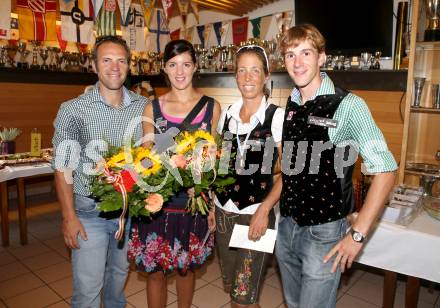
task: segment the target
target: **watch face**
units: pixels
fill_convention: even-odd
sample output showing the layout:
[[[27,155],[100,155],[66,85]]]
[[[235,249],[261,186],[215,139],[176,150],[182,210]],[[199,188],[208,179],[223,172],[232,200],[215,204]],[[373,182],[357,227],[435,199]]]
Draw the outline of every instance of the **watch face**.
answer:
[[[358,232],[353,232],[353,240],[357,242],[358,242],[362,241],[362,237],[363,239],[362,235]]]

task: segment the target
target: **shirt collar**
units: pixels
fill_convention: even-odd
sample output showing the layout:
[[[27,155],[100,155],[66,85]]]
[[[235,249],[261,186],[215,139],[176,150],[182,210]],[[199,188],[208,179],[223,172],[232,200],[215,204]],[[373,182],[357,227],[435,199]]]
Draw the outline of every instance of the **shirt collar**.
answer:
[[[256,123],[256,121],[261,122],[259,123],[263,124],[265,120],[265,112],[268,104],[265,96],[263,96],[262,100],[258,109],[256,113],[252,115],[250,119],[250,123]],[[242,121],[239,114],[242,106],[243,104],[243,100],[241,97],[238,101],[231,105],[231,106],[227,111],[227,115],[233,118],[239,123],[242,123]]]
[[[325,72],[320,72],[321,83],[319,87],[314,96],[311,97],[310,100],[314,100],[317,96],[324,95],[335,94],[335,90],[333,82],[331,80]],[[298,104],[299,106],[301,103],[301,94],[298,88],[294,87],[292,91],[290,96],[292,101]]]
[[[90,94],[94,97],[96,101],[100,101],[104,103],[105,104],[110,106],[110,104],[108,104],[102,96],[99,91],[99,80],[95,85],[94,89],[89,92],[91,92]],[[132,102],[132,98],[128,90],[125,86],[122,87],[123,91],[123,96],[122,107],[126,107],[130,105]]]

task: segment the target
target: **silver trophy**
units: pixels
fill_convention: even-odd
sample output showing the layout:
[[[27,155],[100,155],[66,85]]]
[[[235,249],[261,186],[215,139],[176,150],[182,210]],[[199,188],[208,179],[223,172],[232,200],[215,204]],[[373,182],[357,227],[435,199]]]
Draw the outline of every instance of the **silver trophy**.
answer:
[[[48,49],[46,48],[40,48],[39,50],[39,54],[42,60],[43,60],[43,64],[41,65],[41,69],[44,70],[48,70],[49,68],[49,67],[46,63],[47,58],[48,60],[49,54]]]
[[[4,47],[6,51],[7,58],[7,62],[9,67],[14,68],[16,67],[15,60],[14,60],[17,53],[18,49],[16,46],[8,45]]]
[[[17,68],[22,69],[28,69],[28,63],[26,59],[30,52],[26,47],[28,45],[24,42],[21,41],[17,43],[19,44],[18,45],[19,60],[17,63]]]
[[[4,47],[2,46],[0,49],[0,67],[5,67],[6,61],[6,51]]]
[[[39,45],[41,43],[38,41],[31,41],[32,47],[33,45],[32,54],[32,63],[30,67],[32,69],[39,69],[41,68],[39,64],[38,63]]]
[[[440,84],[438,83],[436,84],[432,84],[432,107],[436,109],[440,109]]]
[[[426,16],[428,20],[428,26],[424,33],[424,40],[427,41],[440,41],[440,0],[425,0],[426,14]]]
[[[62,63],[63,63],[65,59],[64,54],[61,50],[57,48],[56,52],[55,53],[55,57],[56,71],[61,71],[62,69]]]
[[[414,96],[413,107],[420,107],[421,100],[425,79],[424,77],[415,77],[414,80]]]
[[[362,70],[368,70],[370,67],[370,63],[372,55],[372,54],[367,52],[363,52],[362,54],[361,52],[361,56]]]
[[[87,66],[85,66],[88,60],[88,53],[86,52],[81,52],[83,51],[79,52],[79,62],[81,67],[81,71],[83,72],[87,72]]]
[[[55,61],[55,55],[59,49],[55,47],[47,47],[47,49],[49,53],[49,62],[48,67],[49,65],[49,70],[54,71],[55,71],[57,67]]]

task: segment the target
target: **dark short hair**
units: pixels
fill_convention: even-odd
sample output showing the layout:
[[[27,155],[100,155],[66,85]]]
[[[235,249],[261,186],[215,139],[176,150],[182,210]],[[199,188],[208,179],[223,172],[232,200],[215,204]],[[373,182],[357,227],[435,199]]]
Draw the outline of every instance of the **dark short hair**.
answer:
[[[97,38],[94,46],[92,51],[93,61],[96,62],[97,60],[98,54],[98,50],[101,45],[105,43],[111,43],[119,45],[125,49],[127,56],[127,62],[131,61],[130,60],[131,54],[130,49],[127,44],[125,40],[122,37],[113,35],[107,35],[105,36],[101,36]]]
[[[193,46],[189,41],[180,39],[178,40],[173,40],[169,42],[168,43],[165,47],[164,53],[163,56],[163,60],[164,64],[172,58],[183,53],[188,52],[190,52],[189,53],[194,64],[196,64],[197,63],[195,51]]]

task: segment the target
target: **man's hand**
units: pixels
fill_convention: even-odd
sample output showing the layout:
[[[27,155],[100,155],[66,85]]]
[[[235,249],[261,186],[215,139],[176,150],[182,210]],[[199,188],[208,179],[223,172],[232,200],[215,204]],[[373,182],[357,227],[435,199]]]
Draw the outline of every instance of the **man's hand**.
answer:
[[[324,258],[324,263],[327,263],[335,254],[336,257],[331,270],[333,274],[336,270],[339,264],[341,268],[341,272],[344,272],[346,268],[350,268],[354,260],[362,248],[362,244],[354,241],[349,233],[341,241],[336,244]]]
[[[269,222],[268,213],[260,206],[254,214],[251,219],[250,225],[249,228],[248,237],[250,240],[257,241],[265,234]]]
[[[64,239],[66,246],[70,248],[71,249],[79,249],[80,247],[77,240],[78,236],[79,233],[81,237],[81,238],[86,241],[87,239],[87,235],[85,230],[82,224],[78,218],[74,217],[75,218],[65,219],[63,221],[63,231]]]

